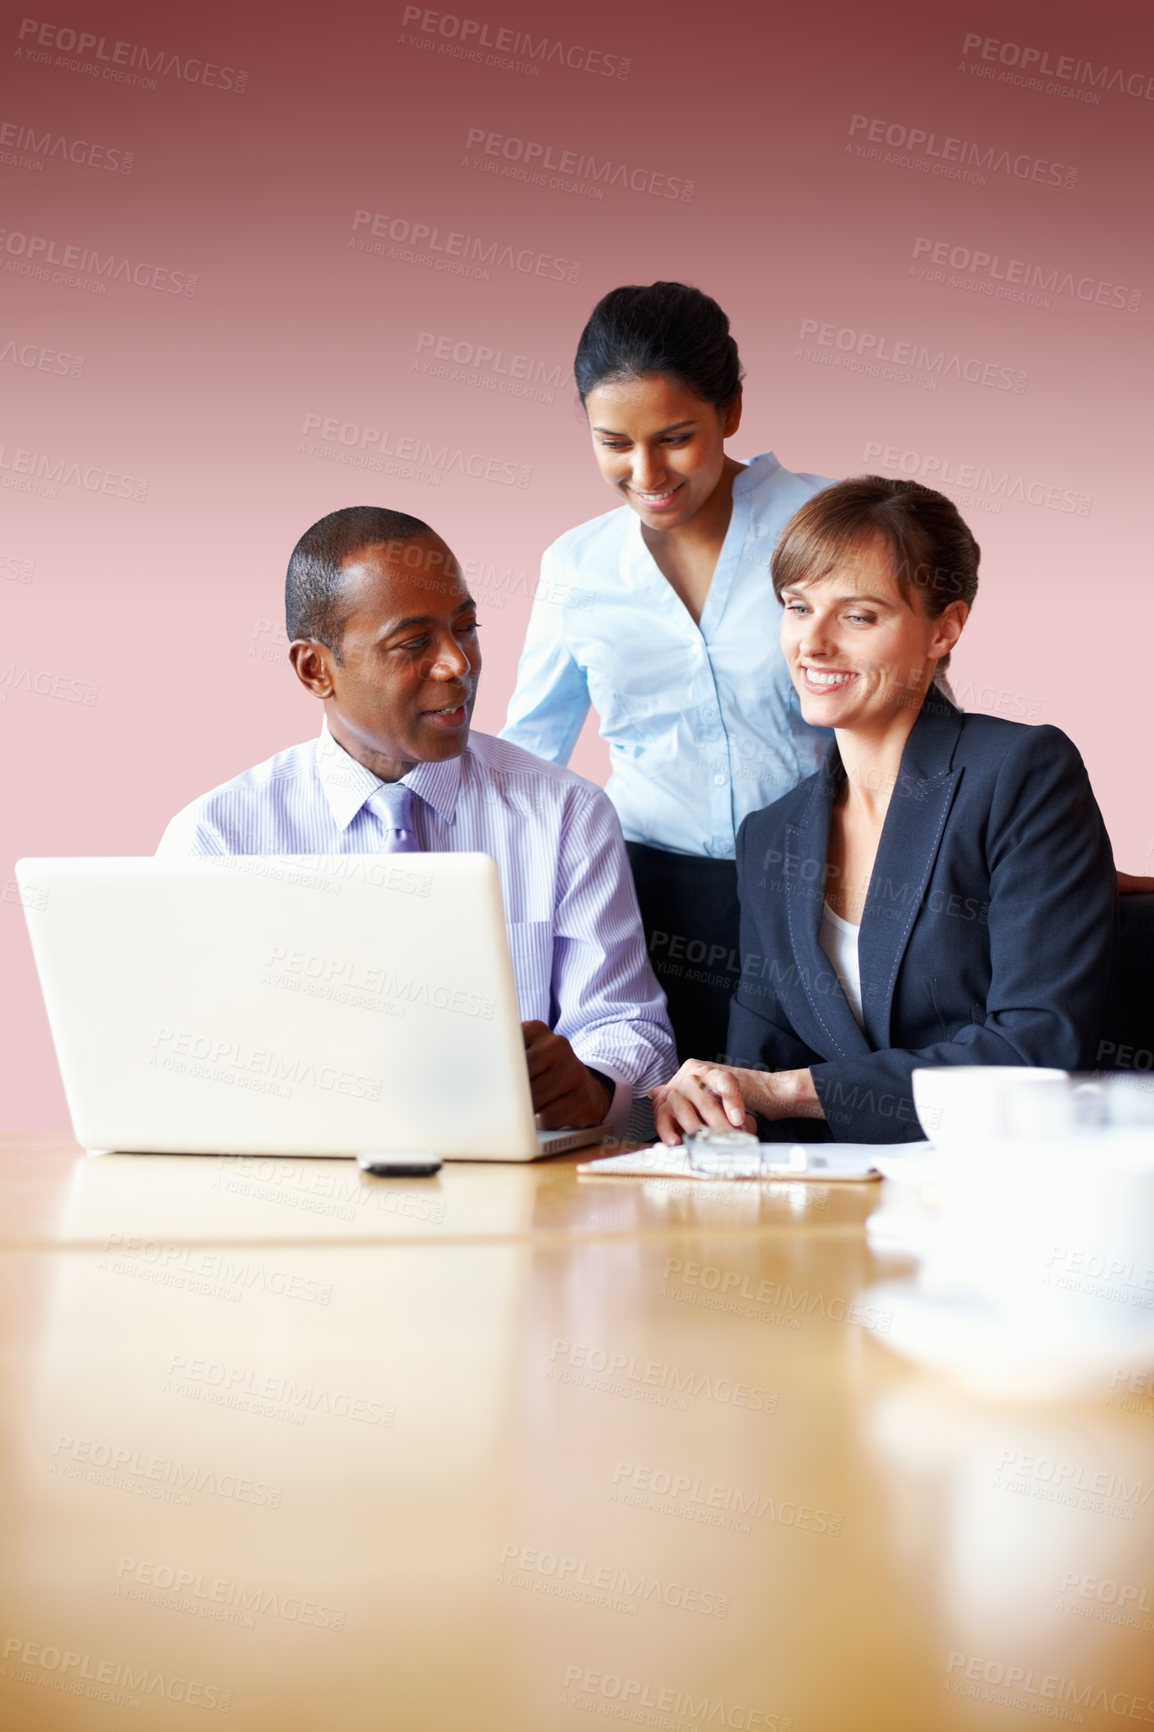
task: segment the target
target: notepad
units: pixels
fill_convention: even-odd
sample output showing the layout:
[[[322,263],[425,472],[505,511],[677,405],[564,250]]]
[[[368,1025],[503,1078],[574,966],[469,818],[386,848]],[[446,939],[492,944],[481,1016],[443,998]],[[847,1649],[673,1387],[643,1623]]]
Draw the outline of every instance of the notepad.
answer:
[[[804,1145],[760,1145],[762,1158],[770,1148],[781,1157],[765,1161],[758,1172],[712,1173],[691,1168],[689,1152],[684,1145],[657,1145],[577,1165],[578,1174],[630,1177],[670,1177],[699,1180],[710,1183],[743,1181],[784,1180],[827,1182],[868,1182],[883,1177],[874,1162],[875,1144],[832,1143]]]

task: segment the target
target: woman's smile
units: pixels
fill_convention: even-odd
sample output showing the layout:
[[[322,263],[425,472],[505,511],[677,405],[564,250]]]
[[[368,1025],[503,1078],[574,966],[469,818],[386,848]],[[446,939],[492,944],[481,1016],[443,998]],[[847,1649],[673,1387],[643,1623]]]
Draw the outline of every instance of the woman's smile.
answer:
[[[802,664],[801,669],[805,688],[812,693],[823,694],[842,689],[860,677],[857,672],[846,670],[825,670]]]
[[[685,484],[682,482],[660,491],[651,491],[626,483],[624,489],[645,509],[653,511],[667,508],[673,503]]]

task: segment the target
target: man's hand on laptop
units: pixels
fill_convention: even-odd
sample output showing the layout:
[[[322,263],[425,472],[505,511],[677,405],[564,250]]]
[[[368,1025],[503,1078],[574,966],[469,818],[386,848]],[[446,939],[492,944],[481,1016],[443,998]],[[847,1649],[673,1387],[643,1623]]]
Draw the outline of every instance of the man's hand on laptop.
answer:
[[[522,1023],[533,1106],[540,1130],[554,1130],[567,1127],[582,1128],[599,1124],[608,1112],[614,1093],[613,1085],[580,1061],[567,1039],[553,1033],[541,1020]]]

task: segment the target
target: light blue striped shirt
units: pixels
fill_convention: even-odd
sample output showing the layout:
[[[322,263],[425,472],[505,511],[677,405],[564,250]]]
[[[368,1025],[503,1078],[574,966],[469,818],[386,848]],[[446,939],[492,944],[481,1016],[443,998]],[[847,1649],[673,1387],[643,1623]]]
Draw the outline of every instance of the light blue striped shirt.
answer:
[[[772,592],[769,557],[786,521],[808,498],[830,484],[824,477],[785,471],[772,453],[758,456],[734,478],[731,518],[698,626],[656,564],[642,539],[640,518],[627,506],[576,527],[547,548],[503,737],[553,762],[567,763],[591,703],[610,749],[612,777],[607,786],[627,838],[682,853],[733,859],[737,826],[748,813],[772,803],[818,767],[832,734],[805,723],[780,645],[781,609]]]
[[[677,1063],[663,995],[650,969],[632,880],[616,815],[604,793],[588,781],[502,741],[473,731],[462,757],[418,764],[402,779],[413,795],[413,822],[423,850],[474,851],[491,855],[498,867],[522,1020],[539,1020],[570,1041],[579,1059],[617,1084],[608,1123],[620,1135],[630,1117],[633,1097],[672,1076]],[[317,855],[382,852],[383,827],[366,803],[382,783],[338,745],[324,726],[319,738],[291,747],[188,805],[167,827],[157,852],[162,855]]]

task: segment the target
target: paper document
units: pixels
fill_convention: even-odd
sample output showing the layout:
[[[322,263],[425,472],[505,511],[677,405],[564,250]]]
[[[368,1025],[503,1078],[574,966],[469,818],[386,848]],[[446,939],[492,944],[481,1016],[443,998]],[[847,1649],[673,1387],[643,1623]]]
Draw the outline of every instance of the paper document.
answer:
[[[751,1160],[747,1169],[729,1172],[705,1171],[690,1165],[690,1153],[684,1145],[668,1146],[661,1144],[577,1165],[578,1174],[632,1177],[674,1177],[716,1182],[734,1180],[791,1180],[823,1182],[876,1180],[883,1176],[874,1163],[876,1145],[844,1143],[793,1145],[784,1144],[760,1145],[757,1171]]]

